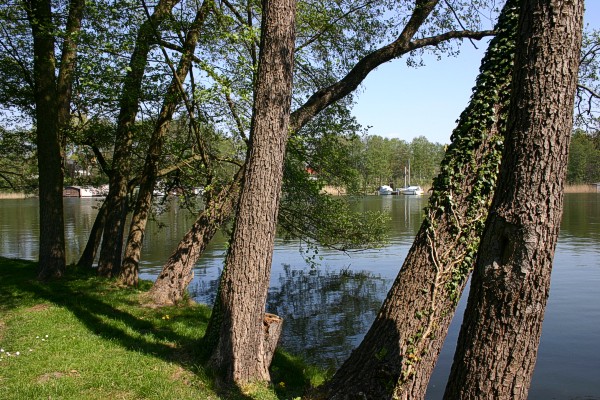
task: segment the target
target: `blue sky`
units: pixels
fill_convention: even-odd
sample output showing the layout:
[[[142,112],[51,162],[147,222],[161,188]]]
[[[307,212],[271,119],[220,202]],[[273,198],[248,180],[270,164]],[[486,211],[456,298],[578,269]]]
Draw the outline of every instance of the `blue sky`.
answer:
[[[468,41],[463,42],[460,55],[456,57],[448,57],[438,61],[433,57],[425,58],[426,66],[418,68],[408,68],[404,59],[398,59],[383,65],[371,73],[363,83],[353,114],[363,126],[371,126],[370,134],[410,141],[417,136],[424,136],[433,142],[448,143],[455,122],[468,102],[478,69],[489,39],[476,41],[477,49]],[[594,29],[600,29],[600,0],[586,0],[585,23]]]

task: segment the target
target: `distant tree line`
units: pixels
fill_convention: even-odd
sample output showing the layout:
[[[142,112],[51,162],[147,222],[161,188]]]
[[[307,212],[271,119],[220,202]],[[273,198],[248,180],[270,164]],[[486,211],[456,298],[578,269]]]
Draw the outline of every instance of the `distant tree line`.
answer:
[[[567,179],[567,183],[572,184],[584,184],[600,182],[600,131],[592,134],[577,130],[572,134],[569,156]]]
[[[348,148],[349,165],[353,171],[354,181],[350,183],[348,188],[350,192],[370,193],[376,190],[380,185],[390,185],[395,188],[407,185],[430,185],[433,179],[439,172],[440,163],[444,155],[444,145],[437,143],[433,143],[423,136],[416,137],[410,142],[396,138],[386,138],[376,135],[367,135],[360,138],[356,138],[349,143]]]
[[[439,167],[444,155],[446,145],[430,141],[422,135],[409,142],[396,138],[385,138],[377,135],[342,137],[323,139],[314,150],[309,167],[321,177],[325,184],[343,186],[351,193],[371,193],[384,184],[399,187],[409,184],[429,186],[439,172]],[[0,190],[13,191],[35,191],[37,186],[36,163],[36,146],[30,139],[34,132],[25,130],[7,130],[0,127],[0,148],[4,156],[0,159]],[[590,133],[577,128],[573,133],[570,147],[567,180],[567,184],[576,185],[600,182],[600,132]],[[89,146],[72,144],[68,148],[65,163],[65,185],[96,186],[109,182],[102,170],[101,163]],[[193,179],[181,173],[177,176],[164,177],[162,186],[185,189],[194,184]],[[184,137],[185,122],[181,121],[171,129],[169,136],[176,141]],[[113,128],[106,123],[92,128],[97,138],[102,137],[102,132]],[[224,140],[218,147],[229,148],[235,145]],[[142,160],[141,155],[136,155],[138,165]],[[139,129],[143,130],[144,123],[140,123]],[[106,151],[111,159],[110,151]]]

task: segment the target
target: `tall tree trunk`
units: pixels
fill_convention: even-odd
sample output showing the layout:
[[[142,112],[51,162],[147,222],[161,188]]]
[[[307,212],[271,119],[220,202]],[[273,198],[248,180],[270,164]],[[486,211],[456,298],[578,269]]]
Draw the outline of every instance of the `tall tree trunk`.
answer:
[[[552,263],[562,213],[564,180],[566,176],[581,39],[583,8],[583,0],[524,0],[520,21],[507,137],[497,189],[482,241],[453,366],[445,395],[446,399],[526,399],[534,368],[550,282]]]
[[[335,399],[367,398],[372,399],[424,399],[426,389],[460,296],[472,267],[492,195],[500,158],[511,74],[518,0],[508,0],[496,25],[497,35],[491,42],[482,63],[470,104],[461,115],[442,164],[440,174],[434,181],[426,218],[419,231],[403,265],[372,326],[359,346],[317,396]]]
[[[128,183],[130,171],[130,161],[133,139],[133,128],[139,105],[142,82],[152,41],[155,37],[155,30],[168,16],[174,6],[180,0],[160,0],[156,6],[151,17],[141,25],[136,38],[136,44],[129,65],[129,70],[125,78],[120,101],[120,111],[118,119],[111,172],[109,179],[109,192],[106,200],[108,209],[103,236],[98,267],[98,273],[102,276],[110,277],[118,276],[121,262],[124,228],[127,205]]]
[[[269,325],[265,325],[265,305],[269,283],[272,254],[282,182],[284,156],[288,135],[294,59],[295,23],[295,0],[264,0],[263,9],[260,53],[254,103],[249,151],[231,244],[227,257],[218,295],[218,307],[213,312],[207,333],[208,337],[218,337],[211,358],[212,365],[226,373],[226,378],[241,385],[253,381],[270,381],[269,368],[274,347],[269,335],[273,336]],[[282,325],[280,319],[276,326]]]
[[[85,0],[71,0],[69,6],[69,14],[67,19],[66,28],[63,41],[59,74],[57,80],[57,91],[58,95],[57,102],[58,121],[61,146],[61,155],[64,161],[64,152],[66,147],[67,135],[67,129],[69,128],[71,117],[71,112],[70,108],[71,104],[73,83],[75,76],[75,71],[77,56],[77,52],[78,36],[80,31],[84,8],[85,4]]]
[[[85,248],[77,264],[77,266],[88,269],[92,269],[95,257],[102,238],[103,229],[105,224],[105,220],[107,212],[107,202],[104,200],[101,207],[98,212],[95,219]]]
[[[189,70],[197,43],[200,36],[200,29],[206,17],[211,1],[204,1],[198,10],[194,21],[186,37],[178,68],[166,93],[162,108],[154,129],[140,180],[140,185],[130,227],[123,263],[120,274],[120,279],[124,284],[137,287],[139,262],[145,229],[152,201],[152,194],[157,178],[158,166],[162,152],[164,137],[168,130],[174,113],[182,98],[183,85],[182,85]]]
[[[163,268],[150,291],[150,295],[155,304],[163,306],[176,304],[184,298],[187,288],[193,277],[193,268],[198,259],[223,223],[233,215],[234,209],[239,199],[239,188],[240,178],[236,175],[231,186],[224,187],[216,196],[212,196],[208,199],[205,209],[199,216],[191,228],[186,234]]]
[[[34,91],[36,126],[36,141],[38,154],[40,229],[39,250],[39,263],[38,278],[43,279],[54,277],[61,277],[64,273],[66,264],[65,253],[63,207],[62,199],[63,173],[57,107],[57,98],[55,54],[54,49],[55,43],[51,4],[50,0],[29,0],[27,4],[27,11],[33,37],[34,80],[35,84]]]
[[[32,29],[34,58],[34,94],[36,110],[36,139],[38,151],[39,193],[40,224],[39,265],[38,278],[43,279],[62,276],[66,267],[64,233],[64,223],[62,195],[64,178],[61,138],[61,130],[65,129],[70,117],[71,92],[76,61],[77,44],[76,36],[80,29],[84,0],[72,0],[70,4],[58,78],[56,77],[55,42],[54,34],[56,29],[52,19],[52,5],[50,1],[42,0],[26,0],[28,18]]]

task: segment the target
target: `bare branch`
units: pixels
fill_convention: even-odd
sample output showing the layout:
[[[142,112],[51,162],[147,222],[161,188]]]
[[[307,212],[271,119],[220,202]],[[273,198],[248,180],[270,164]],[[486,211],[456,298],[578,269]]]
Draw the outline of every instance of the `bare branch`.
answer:
[[[593,89],[580,83],[577,86],[578,88],[587,92],[588,92],[589,96],[595,98],[600,99],[600,93],[597,92]]]
[[[232,115],[236,123],[237,128],[240,135],[246,144],[250,143],[249,142],[247,137],[246,136],[243,125],[239,116],[235,109],[235,105],[232,100],[229,92],[225,92],[225,96],[227,104]]]

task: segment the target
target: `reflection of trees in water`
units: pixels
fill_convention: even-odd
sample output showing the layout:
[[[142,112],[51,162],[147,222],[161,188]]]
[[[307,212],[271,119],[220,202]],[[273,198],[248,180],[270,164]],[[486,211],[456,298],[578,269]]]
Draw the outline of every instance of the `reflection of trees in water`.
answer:
[[[308,362],[327,367],[337,367],[360,341],[374,319],[391,281],[367,272],[357,272],[348,270],[334,271],[324,271],[319,269],[303,270],[293,270],[285,264],[283,273],[279,275],[278,282],[272,282],[266,309],[284,318],[284,325],[281,343],[282,347],[295,354],[301,354]]]
[[[206,304],[210,306],[214,304],[219,281],[218,277],[221,275],[222,269],[218,267],[216,278],[206,276],[206,270],[202,271],[204,274],[199,273],[198,266],[194,270],[195,277],[188,287],[190,297],[196,301],[196,302]]]
[[[308,269],[300,270],[293,269],[288,265],[284,265],[279,277],[271,282],[267,304],[267,311],[278,315],[285,319],[280,345],[291,353],[300,354],[310,363],[328,367],[338,367],[358,344],[374,319],[392,281],[365,271]],[[213,305],[219,280],[202,278],[193,282],[189,288],[190,294],[196,301]]]

